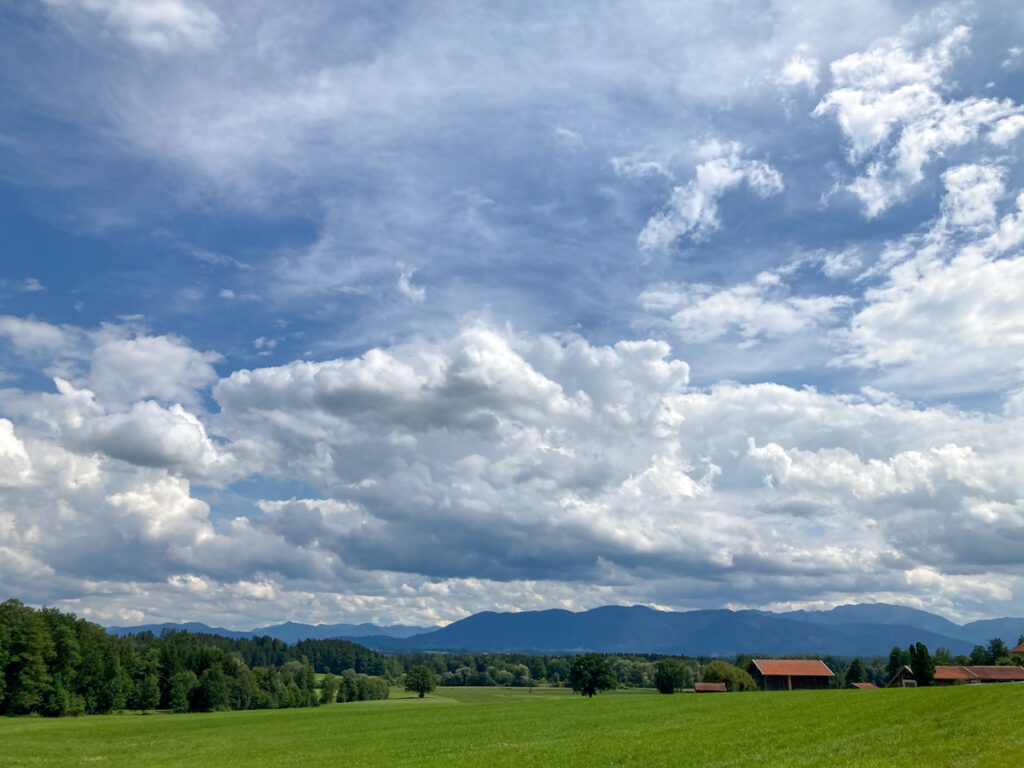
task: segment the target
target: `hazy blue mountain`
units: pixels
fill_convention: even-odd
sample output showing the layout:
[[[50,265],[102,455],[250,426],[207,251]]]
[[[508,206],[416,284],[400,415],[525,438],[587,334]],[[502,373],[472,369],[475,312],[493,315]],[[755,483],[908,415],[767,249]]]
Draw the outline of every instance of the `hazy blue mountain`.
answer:
[[[1024,619],[1006,617],[1002,618],[974,621],[958,628],[959,632],[956,636],[974,645],[986,645],[989,639],[997,637],[1002,639],[1011,649],[1018,644],[1018,639],[1024,632]]]
[[[811,623],[835,625],[840,624],[874,624],[912,626],[953,637],[961,637],[957,633],[962,627],[945,618],[919,609],[882,603],[844,605],[825,611],[797,611],[775,614],[767,614]]]
[[[1010,617],[976,621],[961,626],[943,617],[915,608],[880,603],[872,604],[842,605],[827,611],[796,611],[778,614],[764,613],[769,616],[780,616],[811,623],[834,625],[865,624],[899,625],[915,627],[964,641],[973,645],[985,645],[991,638],[1000,637],[1012,648],[1019,635],[1024,633],[1024,619]]]
[[[291,622],[268,626],[255,629],[253,633],[259,636],[266,635],[280,639],[288,643],[293,643],[306,639],[327,639],[334,638],[351,639],[369,636],[382,636],[394,638],[404,638],[430,631],[435,628],[404,625],[379,626],[369,623],[355,624],[323,624],[313,625]]]
[[[933,650],[943,645],[955,654],[969,653],[973,646],[1000,636],[1011,648],[1024,630],[1024,618],[1004,618],[974,622],[961,626],[934,614],[907,607],[883,604],[843,605],[828,611],[797,611],[779,614],[761,611],[709,610],[667,613],[642,606],[607,606],[577,613],[564,610],[531,611],[515,613],[482,612],[439,629],[400,625],[381,627],[371,624],[310,625],[290,622],[239,632],[193,623],[108,628],[115,634],[172,628],[237,637],[269,635],[290,643],[305,639],[344,638],[381,650],[434,650],[568,652],[584,651],[683,654],[698,656],[727,656],[743,653],[774,655],[809,653],[849,656],[887,655],[893,646],[905,647],[920,641]]]
[[[125,627],[118,626],[106,628],[109,633],[121,636],[149,630],[159,635],[164,629],[181,630],[197,633],[208,633],[232,638],[270,636],[291,644],[306,639],[324,639],[337,638],[354,640],[369,636],[376,636],[390,639],[407,637],[430,631],[435,628],[403,625],[380,626],[368,623],[356,624],[324,624],[312,625],[292,622],[255,628],[249,631],[230,630],[194,622],[180,623],[151,624]]]
[[[377,637],[363,639],[366,644],[382,649],[568,652],[585,651],[614,652],[644,652],[706,656],[750,653],[772,655],[806,653],[832,654],[845,656],[887,654],[893,646],[905,647],[917,641],[933,649],[943,645],[955,653],[968,653],[973,643],[949,633],[933,631],[929,626],[962,630],[958,625],[925,612],[885,611],[899,606],[864,606],[870,610],[843,610],[827,618],[814,611],[812,621],[797,619],[803,612],[780,615],[757,611],[712,610],[684,612],[663,612],[644,607],[609,606],[578,613],[560,610],[507,613],[483,612],[438,630],[400,640]],[[1024,627],[1024,619],[1016,619],[1016,623]]]
[[[163,630],[175,630],[218,635],[233,638],[253,637],[253,632],[231,630],[221,627],[212,627],[202,623],[194,622],[177,623],[166,622],[159,624],[149,624],[133,626],[111,626],[106,628],[108,633],[120,636],[131,634],[138,634],[146,631],[150,631],[159,636]]]

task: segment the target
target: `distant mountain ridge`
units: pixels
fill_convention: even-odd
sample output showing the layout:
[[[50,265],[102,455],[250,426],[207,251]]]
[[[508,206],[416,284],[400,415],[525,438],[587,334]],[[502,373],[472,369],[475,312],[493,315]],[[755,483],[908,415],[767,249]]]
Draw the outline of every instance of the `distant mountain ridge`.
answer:
[[[165,622],[166,623],[131,626],[111,626],[106,628],[109,633],[121,636],[148,631],[158,635],[165,630],[177,630],[199,633],[213,634],[233,638],[243,638],[269,636],[291,644],[307,639],[357,639],[371,636],[392,639],[400,639],[430,631],[437,628],[407,625],[397,625],[381,626],[369,623],[353,624],[320,624],[314,625],[291,622],[254,628],[248,631],[231,630],[220,627],[212,627],[202,623],[194,622],[177,623]]]
[[[878,603],[840,606],[827,611],[796,611],[780,613],[753,610],[735,611],[724,609],[681,612],[660,611],[643,606],[606,606],[576,613],[559,609],[510,613],[481,612],[441,628],[337,624],[315,626],[288,622],[243,633],[197,625],[148,625],[141,627],[112,627],[108,630],[118,635],[150,629],[156,633],[166,627],[210,632],[233,637],[268,635],[293,643],[301,639],[334,637],[353,640],[382,651],[446,651],[574,653],[583,652],[684,654],[694,656],[731,656],[742,653],[773,655],[796,654],[828,654],[840,656],[869,656],[888,653],[893,646],[903,647],[922,641],[931,651],[944,646],[954,654],[969,653],[974,645],[983,645],[996,636],[1012,647],[1024,629],[1024,618],[999,618],[959,625],[940,616],[909,607]]]

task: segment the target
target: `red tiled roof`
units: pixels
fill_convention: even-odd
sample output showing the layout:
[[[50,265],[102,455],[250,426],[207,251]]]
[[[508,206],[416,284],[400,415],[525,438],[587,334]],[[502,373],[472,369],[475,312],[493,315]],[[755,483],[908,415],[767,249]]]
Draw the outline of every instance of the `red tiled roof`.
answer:
[[[934,670],[934,680],[972,680],[977,678],[968,668],[961,666],[937,665]]]
[[[859,689],[877,689],[877,686],[875,684],[867,682],[856,682],[851,684],[854,688]]]
[[[1024,643],[1022,643],[1017,646],[1011,650],[1011,654],[1015,654],[1019,653],[1024,654]]]
[[[981,681],[1024,681],[1024,668],[1017,666],[972,666],[967,668]]]
[[[694,684],[695,692],[726,692],[726,686],[724,682],[720,682],[716,683],[712,682],[698,682]]]
[[[819,677],[824,676],[831,677],[835,675],[821,660],[764,659],[753,659],[752,661],[763,676],[810,676]]]

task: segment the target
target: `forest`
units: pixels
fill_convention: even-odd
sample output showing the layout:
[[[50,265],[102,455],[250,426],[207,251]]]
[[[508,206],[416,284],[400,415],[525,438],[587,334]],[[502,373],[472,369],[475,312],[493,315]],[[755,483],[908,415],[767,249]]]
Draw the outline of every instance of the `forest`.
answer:
[[[0,604],[0,715],[35,714],[54,716],[104,713],[127,709],[169,709],[175,712],[306,707],[328,702],[387,698],[389,685],[383,676],[385,660],[362,646],[335,639],[291,646],[268,637],[242,640],[170,631],[158,637],[149,632],[121,638],[108,634],[102,626],[50,608],[34,609],[14,599]],[[317,680],[314,663],[325,673],[338,672],[341,678],[326,675]]]

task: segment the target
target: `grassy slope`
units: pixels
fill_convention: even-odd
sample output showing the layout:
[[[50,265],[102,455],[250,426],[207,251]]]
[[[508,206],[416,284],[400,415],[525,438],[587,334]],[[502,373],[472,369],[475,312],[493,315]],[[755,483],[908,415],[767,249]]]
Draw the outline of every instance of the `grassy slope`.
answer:
[[[601,695],[589,701],[557,691],[501,689],[447,689],[421,700],[404,693],[387,701],[334,705],[313,710],[286,710],[195,715],[105,716],[58,720],[20,718],[0,720],[0,766],[218,766],[428,766],[1024,766],[1024,684],[910,690],[790,692],[716,695]]]

